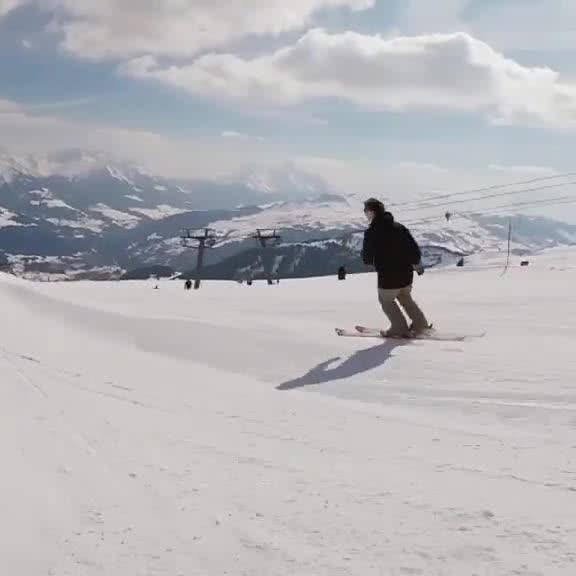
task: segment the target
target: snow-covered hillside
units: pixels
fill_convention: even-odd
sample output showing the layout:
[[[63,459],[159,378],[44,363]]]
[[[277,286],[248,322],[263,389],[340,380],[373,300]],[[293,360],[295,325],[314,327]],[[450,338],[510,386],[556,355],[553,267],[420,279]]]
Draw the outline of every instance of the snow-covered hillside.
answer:
[[[180,244],[181,229],[212,227],[220,237],[217,247],[207,256],[207,265],[218,267],[210,272],[215,277],[233,278],[246,269],[259,270],[259,255],[249,253],[255,244],[249,240],[258,228],[274,228],[282,235],[285,254],[277,254],[279,269],[286,277],[319,275],[345,264],[353,270],[357,266],[360,235],[349,237],[353,232],[365,229],[361,194],[337,194],[320,178],[291,166],[251,171],[219,181],[178,181],[155,176],[140,168],[108,157],[101,153],[73,150],[45,157],[14,157],[0,153],[0,257],[8,259],[18,271],[22,269],[38,278],[48,274],[53,278],[103,277],[115,277],[125,272],[161,265],[183,273],[194,267],[194,253]],[[392,207],[399,219],[410,226],[424,247],[436,247],[454,254],[501,251],[507,236],[507,222],[496,216],[473,214],[467,209],[455,212],[449,222],[444,218],[444,208],[435,209],[432,202],[424,203]],[[523,217],[514,224],[513,249],[528,252],[576,243],[576,226],[544,219]],[[319,249],[318,241],[327,242]]]
[[[465,343],[405,343],[335,337],[333,327],[381,323],[372,276],[286,281],[277,286],[206,283],[200,291],[186,294],[180,282],[161,282],[158,291],[151,282],[51,284],[36,285],[0,275],[0,305],[4,319],[0,337],[0,409],[2,466],[0,536],[5,545],[0,556],[1,574],[98,576],[345,575],[489,575],[573,576],[576,557],[574,414],[576,409],[574,340],[576,336],[576,252],[556,251],[534,258],[528,268],[513,267],[501,277],[502,259],[464,269],[429,272],[417,281],[416,295],[437,326],[448,330],[487,330],[485,338]]]
[[[282,241],[264,254],[254,241],[245,245],[244,250],[205,268],[203,277],[212,279],[259,278],[265,277],[265,269],[269,269],[274,277],[287,278],[332,275],[343,265],[350,272],[366,271],[360,256],[366,223],[351,217],[348,224],[341,216],[352,209],[346,201],[335,204],[329,203],[309,207],[307,212],[295,206],[281,205],[256,213],[236,217],[218,223],[222,235],[227,226],[230,230],[221,242],[222,247],[234,246],[240,238],[247,237],[255,227],[274,229],[281,234]],[[497,216],[459,215],[446,222],[444,217],[422,222],[408,223],[422,248],[423,262],[426,267],[455,265],[461,258],[474,254],[506,253],[510,219]],[[576,239],[576,226],[536,217],[518,216],[511,219],[513,229],[511,251],[518,256],[536,253],[543,249],[572,244]],[[191,265],[183,274],[195,276]]]
[[[320,178],[291,169],[250,172],[218,181],[182,181],[155,176],[143,169],[96,152],[74,150],[43,157],[16,157],[0,152],[0,253],[32,273],[52,265],[52,275],[75,277],[75,270],[95,272],[103,268],[133,268],[139,265],[159,264],[175,266],[187,261],[186,251],[180,247],[178,237],[182,228],[207,226],[211,223],[268,210],[288,199],[306,204],[308,210],[321,203],[341,201]]]

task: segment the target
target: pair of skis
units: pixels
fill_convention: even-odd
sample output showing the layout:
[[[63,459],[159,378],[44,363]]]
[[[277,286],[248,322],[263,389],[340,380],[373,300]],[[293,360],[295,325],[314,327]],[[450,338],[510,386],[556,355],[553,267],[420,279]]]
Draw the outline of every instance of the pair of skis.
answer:
[[[343,337],[353,337],[376,338],[405,341],[416,340],[449,341],[462,342],[470,339],[483,337],[486,334],[482,332],[474,333],[454,333],[439,331],[433,328],[420,332],[411,334],[405,337],[396,337],[388,336],[385,331],[379,328],[373,328],[362,326],[356,326],[354,330],[336,328],[336,335]]]

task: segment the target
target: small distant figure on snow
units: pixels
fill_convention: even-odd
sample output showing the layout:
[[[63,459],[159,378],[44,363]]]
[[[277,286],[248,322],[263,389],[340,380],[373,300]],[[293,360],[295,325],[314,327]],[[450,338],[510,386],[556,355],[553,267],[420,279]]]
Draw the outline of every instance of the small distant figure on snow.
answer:
[[[192,289],[192,283],[191,279],[187,279],[184,286],[186,291],[188,291]]]
[[[371,198],[364,203],[364,212],[369,222],[369,226],[364,235],[362,257],[365,264],[376,268],[378,279],[378,296],[381,307],[391,324],[390,329],[385,334],[390,337],[408,337],[428,330],[430,325],[425,315],[412,297],[412,288],[415,269],[420,276],[424,271],[421,262],[421,250],[409,230],[401,224],[395,221],[393,215],[385,209],[384,204],[377,199]],[[411,319],[410,327],[404,313]]]
[[[457,263],[457,267],[464,267],[465,263],[465,261],[463,257],[459,259]]]
[[[338,280],[342,281],[346,280],[347,271],[345,266],[341,266],[338,270]]]

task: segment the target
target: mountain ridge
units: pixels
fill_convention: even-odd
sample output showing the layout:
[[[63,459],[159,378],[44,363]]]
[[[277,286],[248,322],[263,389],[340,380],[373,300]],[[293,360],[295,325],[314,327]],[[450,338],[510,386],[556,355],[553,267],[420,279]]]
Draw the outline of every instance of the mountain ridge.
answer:
[[[261,256],[252,237],[256,229],[267,228],[278,230],[283,242],[276,250],[275,273],[285,276],[321,275],[344,265],[356,271],[364,220],[361,200],[356,196],[336,193],[317,176],[290,171],[290,166],[257,176],[254,172],[222,181],[181,181],[157,177],[135,166],[113,162],[109,157],[76,151],[50,159],[12,158],[0,154],[0,256],[17,270],[64,278],[120,276],[126,272],[153,266],[163,266],[187,274],[195,268],[195,252],[182,246],[180,238],[181,229],[211,227],[219,238],[218,245],[207,253],[205,274],[235,279],[246,273],[257,275],[262,267]],[[455,213],[448,223],[442,216],[410,226],[421,245],[437,256],[443,254],[452,262],[452,255],[501,250],[506,239],[508,222],[501,217]],[[524,252],[576,243],[576,226],[538,217],[519,216],[512,220],[514,227],[513,249]]]

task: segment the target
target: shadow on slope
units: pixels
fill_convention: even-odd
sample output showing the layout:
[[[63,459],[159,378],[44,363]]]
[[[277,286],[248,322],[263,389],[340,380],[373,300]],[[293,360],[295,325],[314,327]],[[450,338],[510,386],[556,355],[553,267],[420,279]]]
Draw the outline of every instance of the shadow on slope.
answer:
[[[322,384],[334,381],[346,379],[362,373],[368,372],[384,365],[393,355],[393,351],[398,347],[404,346],[408,343],[396,341],[388,341],[382,344],[358,351],[342,363],[334,368],[329,367],[342,359],[339,356],[328,360],[321,363],[299,378],[283,383],[276,388],[281,391],[287,391],[308,386]]]

